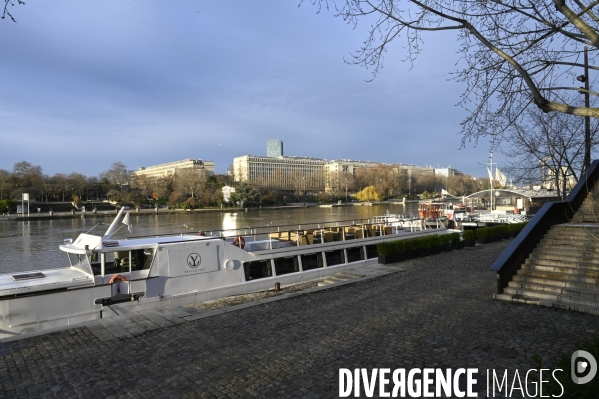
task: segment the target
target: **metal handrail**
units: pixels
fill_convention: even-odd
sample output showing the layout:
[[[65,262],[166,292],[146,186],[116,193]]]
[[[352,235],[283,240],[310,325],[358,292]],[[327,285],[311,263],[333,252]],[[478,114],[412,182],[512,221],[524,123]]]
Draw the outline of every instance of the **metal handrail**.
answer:
[[[581,177],[575,187],[564,201],[545,203],[537,213],[492,265],[491,269],[497,271],[497,294],[502,294],[504,289],[521,267],[552,226],[569,222],[582,204],[599,179],[599,160],[595,160]]]
[[[319,230],[323,228],[334,227],[347,227],[348,224],[339,224],[342,223],[349,223],[349,225],[362,224],[380,224],[375,222],[375,218],[370,218],[368,219],[358,219],[338,220],[322,222],[311,222],[300,224],[292,224],[272,226],[273,225],[254,227],[242,227],[235,229],[204,230],[205,233],[211,236],[219,236],[224,238],[229,237],[235,237],[241,235],[255,235],[276,233],[284,231],[313,230]],[[159,235],[155,234],[150,234],[152,235],[135,236],[131,236],[124,238],[125,240],[132,239],[155,237]],[[189,233],[179,231],[170,233],[160,234],[160,236],[175,236],[184,235]],[[222,235],[226,232],[230,232],[230,235]]]

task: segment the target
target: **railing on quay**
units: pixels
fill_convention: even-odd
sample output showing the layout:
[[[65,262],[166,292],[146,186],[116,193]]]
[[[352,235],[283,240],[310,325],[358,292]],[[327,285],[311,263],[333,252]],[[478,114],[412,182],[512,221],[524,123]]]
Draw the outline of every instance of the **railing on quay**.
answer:
[[[494,263],[490,269],[497,271],[497,294],[501,294],[532,252],[552,226],[569,222],[580,207],[589,193],[594,187],[599,177],[599,160],[595,160],[580,178],[577,184],[567,197],[565,201],[545,203],[537,213]]]

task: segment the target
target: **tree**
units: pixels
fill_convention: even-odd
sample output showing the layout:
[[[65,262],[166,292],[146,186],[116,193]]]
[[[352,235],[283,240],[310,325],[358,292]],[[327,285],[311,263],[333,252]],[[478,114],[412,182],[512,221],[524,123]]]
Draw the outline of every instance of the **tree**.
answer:
[[[338,16],[354,26],[360,21],[370,24],[369,33],[362,45],[352,56],[350,63],[372,68],[372,80],[378,75],[384,62],[384,55],[398,38],[403,40],[406,61],[413,62],[421,51],[424,36],[428,33],[454,31],[458,34],[460,61],[452,79],[467,85],[459,104],[472,111],[462,124],[462,141],[488,136],[500,140],[507,127],[521,118],[525,109],[532,105],[545,112],[555,112],[599,118],[599,108],[587,106],[580,100],[567,101],[566,93],[588,91],[573,84],[576,76],[582,73],[584,46],[590,46],[593,59],[599,46],[599,17],[591,10],[599,3],[574,0],[569,5],[563,0],[552,0],[552,6],[541,0],[495,0],[485,1],[445,0],[300,0],[324,8],[334,7]]]
[[[249,183],[245,182],[241,182],[236,188],[234,195],[237,200],[241,201],[241,206],[250,206],[259,204],[260,200],[260,192],[256,189],[252,187]]]
[[[206,184],[207,180],[206,176],[203,170],[199,171],[194,169],[181,169],[183,170],[178,170],[175,176],[175,182],[176,188],[180,191],[185,192],[191,195],[191,197],[194,197],[204,189]]]
[[[374,186],[369,186],[354,195],[359,201],[380,201],[382,197],[381,197],[377,191]]]
[[[174,179],[173,175],[165,175],[156,179],[156,184],[155,191],[158,197],[162,199],[167,199],[171,196],[174,191]]]
[[[16,187],[12,192],[12,198],[19,199],[22,193],[29,193],[32,197],[32,201],[36,195],[41,195],[44,187],[44,179],[41,166],[36,166],[26,161],[22,161],[14,164],[13,169],[12,176],[14,180],[14,184]]]
[[[131,171],[127,170],[126,166],[122,162],[118,161],[112,164],[109,170],[105,171],[100,174],[100,180],[106,180],[111,186],[111,188],[119,189],[119,190],[123,188],[123,186],[130,186],[130,177]]]
[[[9,5],[12,6],[16,5],[14,0],[4,0],[5,4],[4,5],[3,13],[1,19],[5,19],[6,15],[7,16],[14,22],[16,22],[16,20],[10,12],[8,8]],[[20,0],[16,0],[17,5],[18,4],[23,5],[26,3],[24,1]]]
[[[463,196],[471,194],[475,192],[480,191],[478,181],[469,175],[452,175],[447,178],[447,190],[451,195],[456,196]]]
[[[70,186],[67,176],[61,173],[57,173],[49,179],[52,183],[53,187],[53,191],[57,194],[61,194],[63,203],[65,200],[65,193],[69,191]]]
[[[132,187],[140,189],[143,196],[148,197],[157,191],[157,182],[155,177],[145,174],[139,175],[133,175],[132,180]]]
[[[508,165],[507,169],[520,183],[533,184],[541,183],[557,190],[559,197],[565,198],[567,190],[571,189],[578,180],[582,171],[585,146],[584,134],[582,135],[584,120],[570,115],[562,114],[543,115],[540,111],[529,110],[525,123],[520,123],[511,127],[507,136],[507,141],[512,145],[503,153],[513,159]],[[593,144],[598,125],[596,120],[592,129],[591,144]]]
[[[83,193],[87,186],[87,177],[77,172],[73,172],[68,175],[68,184],[71,192],[78,194],[79,199],[83,199]]]
[[[7,197],[12,189],[11,176],[10,172],[7,171],[3,169],[0,169],[0,199],[4,199],[2,198]]]

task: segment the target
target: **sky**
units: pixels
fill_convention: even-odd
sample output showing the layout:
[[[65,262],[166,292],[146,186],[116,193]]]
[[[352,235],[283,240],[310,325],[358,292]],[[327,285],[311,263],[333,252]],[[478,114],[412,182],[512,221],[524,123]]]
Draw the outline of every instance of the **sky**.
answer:
[[[345,62],[366,38],[368,25],[350,26],[331,12],[304,3],[298,8],[299,1],[263,0],[247,1],[215,0],[164,2],[145,0],[86,2],[29,0],[25,5],[10,7],[18,23],[0,19],[0,75],[0,169],[12,170],[14,164],[23,160],[42,167],[44,174],[76,172],[95,177],[119,160],[131,169],[192,158],[214,161],[216,173],[224,173],[237,155],[266,155],[266,140],[277,138],[283,141],[285,155],[438,166],[455,168],[475,176],[485,177],[490,147],[487,140],[461,148],[460,123],[468,114],[456,104],[464,86],[449,79],[459,57],[455,35],[447,31],[426,36],[423,52],[414,65],[404,62],[402,42],[395,43],[385,57],[384,69],[371,83],[371,70]],[[494,153],[494,161],[502,166],[502,156]]]

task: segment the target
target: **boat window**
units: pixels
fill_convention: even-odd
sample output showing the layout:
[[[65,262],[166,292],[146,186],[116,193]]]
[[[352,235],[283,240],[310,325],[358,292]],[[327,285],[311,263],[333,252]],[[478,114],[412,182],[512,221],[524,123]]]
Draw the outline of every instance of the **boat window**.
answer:
[[[105,253],[105,274],[124,273],[129,271],[128,258],[129,251],[123,251],[119,252],[113,252]]]
[[[275,269],[276,275],[281,275],[290,273],[299,272],[299,263],[297,257],[293,256],[289,257],[279,258],[274,259]]]
[[[356,247],[352,248],[347,248],[347,253],[348,263],[364,260],[364,256],[363,249],[362,247]]]
[[[377,245],[367,245],[365,246],[366,250],[366,254],[368,259],[375,258],[379,257],[378,256],[378,252],[376,246]]]
[[[143,269],[146,270],[150,269],[155,253],[155,249],[144,249],[143,252],[144,250],[145,263],[144,261]]]
[[[345,263],[345,260],[344,251],[340,249],[340,250],[325,251],[326,260],[327,266],[331,266]]]
[[[130,259],[131,267],[131,271],[136,271],[145,269],[149,269],[152,261],[153,255],[153,249],[139,249],[137,250],[130,251],[131,255]]]
[[[91,266],[90,261],[86,255],[87,254],[78,254],[68,253],[69,258],[72,268],[79,270],[89,275],[93,275],[93,271]]]
[[[69,258],[70,264],[71,266],[75,266],[78,265],[85,256],[85,255],[76,254],[72,253],[67,253]]]
[[[314,254],[307,254],[301,255],[302,268],[304,271],[318,268],[322,268],[324,266],[321,253],[316,253]]]
[[[270,266],[270,260],[261,260],[263,261],[244,262],[243,264],[245,275],[246,281],[249,281],[262,278],[271,277],[272,275],[272,270]]]

